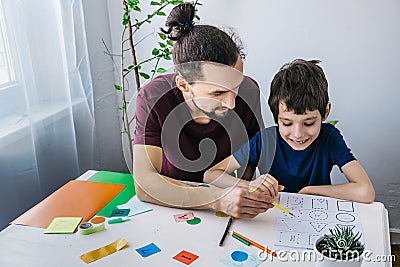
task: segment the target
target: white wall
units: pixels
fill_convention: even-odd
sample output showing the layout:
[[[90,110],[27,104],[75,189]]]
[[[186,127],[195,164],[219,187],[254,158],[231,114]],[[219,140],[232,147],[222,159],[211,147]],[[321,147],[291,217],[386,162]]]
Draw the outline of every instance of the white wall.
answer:
[[[377,192],[377,201],[383,202],[389,211],[391,227],[400,228],[400,145],[399,141],[400,123],[397,106],[400,96],[398,79],[400,72],[400,0],[365,0],[347,1],[343,0],[329,1],[308,0],[298,1],[279,0],[274,1],[256,0],[249,1],[225,0],[203,0],[198,12],[202,23],[218,26],[230,26],[235,28],[245,44],[247,55],[244,72],[257,80],[266,99],[268,95],[269,84],[273,76],[282,64],[298,58],[323,60],[321,65],[325,71],[329,82],[330,98],[334,106],[329,119],[337,119],[341,122],[337,126],[342,132],[348,144],[357,158],[364,166],[371,178]],[[121,24],[119,1],[108,1],[113,43],[118,44]],[[156,39],[151,36],[142,44],[141,53],[146,53]],[[272,124],[272,118],[265,100],[263,112],[266,125]],[[151,32],[164,24],[165,18],[156,20],[146,33]],[[342,181],[341,175],[336,169],[333,175],[337,181]],[[144,4],[142,9],[146,11]]]
[[[100,170],[107,170],[121,172],[127,171],[126,165],[122,155],[121,132],[121,122],[118,110],[118,96],[117,92],[114,88],[114,70],[111,58],[105,54],[106,49],[103,42],[110,47],[112,46],[109,22],[109,12],[107,4],[107,0],[82,0],[84,10],[86,34],[87,35],[90,66],[91,70],[94,92],[95,126],[95,169]]]

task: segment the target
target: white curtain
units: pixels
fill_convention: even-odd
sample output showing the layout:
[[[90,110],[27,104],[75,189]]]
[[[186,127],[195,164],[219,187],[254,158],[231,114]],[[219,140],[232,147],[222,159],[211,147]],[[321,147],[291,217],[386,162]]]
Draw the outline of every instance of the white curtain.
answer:
[[[88,169],[93,168],[94,121],[93,104],[93,91],[89,65],[81,0],[0,0],[3,10],[3,17],[14,75],[12,82],[0,84],[0,230],[13,219],[69,180],[75,178]]]

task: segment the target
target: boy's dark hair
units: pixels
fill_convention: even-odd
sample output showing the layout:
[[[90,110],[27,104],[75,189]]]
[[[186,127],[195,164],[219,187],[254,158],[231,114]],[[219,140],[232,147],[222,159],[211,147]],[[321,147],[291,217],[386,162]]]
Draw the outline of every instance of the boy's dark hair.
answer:
[[[225,32],[213,26],[207,25],[194,25],[195,7],[191,4],[187,3],[185,4],[181,4],[173,8],[169,15],[165,24],[167,28],[166,30],[161,28],[161,31],[168,34],[168,38],[176,42],[173,47],[173,60],[175,64],[197,61],[212,61],[230,66],[234,66],[238,59],[238,55],[242,55],[240,44],[235,43],[236,39],[230,36]]]
[[[328,92],[328,83],[321,67],[317,65],[321,61],[317,60],[312,60],[308,61],[301,59],[297,59],[282,66],[271,82],[268,103],[276,123],[278,123],[279,105],[282,103],[286,104],[287,110],[291,111],[293,110],[295,114],[304,114],[307,110],[312,111],[318,109],[323,119],[324,118],[327,105],[329,101]]]

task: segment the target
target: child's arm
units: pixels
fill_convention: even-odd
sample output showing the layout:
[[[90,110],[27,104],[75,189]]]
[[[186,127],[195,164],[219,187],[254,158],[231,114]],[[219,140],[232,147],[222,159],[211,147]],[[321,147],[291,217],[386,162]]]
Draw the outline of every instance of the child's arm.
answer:
[[[333,185],[311,186],[307,186],[300,190],[299,193],[325,196],[355,201],[357,202],[370,203],[374,201],[375,197],[375,192],[372,184],[367,174],[361,164],[356,160],[354,160],[349,162],[342,166],[342,170],[349,183],[343,184]]]
[[[224,188],[236,186],[244,188],[253,189],[257,189],[262,192],[273,198],[277,197],[278,191],[283,190],[283,186],[279,186],[277,181],[272,175],[266,174],[261,175],[255,180],[250,182],[245,180],[234,177],[229,173],[232,173],[240,167],[240,165],[237,161],[234,156],[231,155],[208,170],[204,174],[203,182],[211,184],[220,187]]]

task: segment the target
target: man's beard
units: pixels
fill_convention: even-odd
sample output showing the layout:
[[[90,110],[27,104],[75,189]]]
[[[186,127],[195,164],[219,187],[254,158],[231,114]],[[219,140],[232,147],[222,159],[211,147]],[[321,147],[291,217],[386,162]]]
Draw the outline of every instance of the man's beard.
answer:
[[[197,105],[194,99],[195,98],[192,98],[192,102],[195,107],[201,111],[206,115],[212,119],[217,121],[228,116],[230,114],[231,110],[232,109],[227,109],[229,110],[223,113],[217,114],[215,111],[219,109],[220,107],[215,108],[213,111],[207,111],[199,107],[199,105]]]

